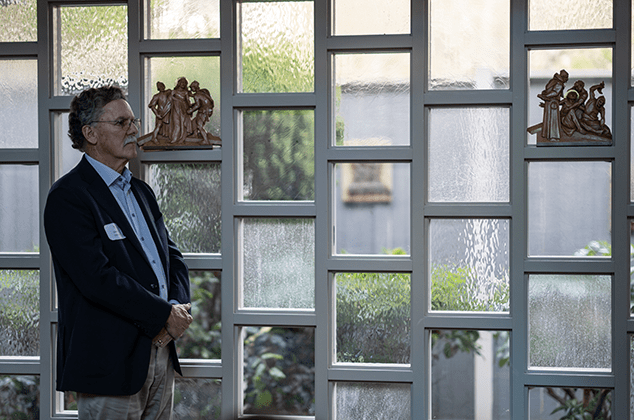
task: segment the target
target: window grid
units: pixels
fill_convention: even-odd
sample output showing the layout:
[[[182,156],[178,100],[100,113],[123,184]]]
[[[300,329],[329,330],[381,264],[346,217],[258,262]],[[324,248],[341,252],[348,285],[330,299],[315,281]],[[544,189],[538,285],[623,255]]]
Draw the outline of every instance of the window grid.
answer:
[[[578,376],[568,372],[556,373],[529,372],[522,368],[512,370],[512,419],[526,417],[528,386],[555,386],[604,387],[614,389],[613,418],[628,418],[630,398],[629,385],[630,334],[634,334],[634,323],[629,316],[629,224],[634,215],[634,207],[630,201],[629,105],[634,101],[634,91],[630,86],[631,3],[614,1],[614,28],[585,31],[527,32],[527,0],[511,0],[511,88],[497,92],[426,92],[425,73],[415,70],[427,67],[427,2],[412,0],[412,36],[329,37],[329,1],[315,0],[315,93],[292,95],[236,94],[235,2],[221,0],[221,40],[141,40],[142,2],[129,3],[129,73],[130,87],[129,100],[136,114],[144,111],[142,59],[156,54],[193,55],[202,54],[221,56],[222,136],[224,140],[221,151],[141,153],[138,161],[130,164],[134,172],[141,175],[143,165],[156,162],[214,162],[223,165],[222,254],[210,256],[188,255],[186,260],[193,270],[222,270],[223,330],[223,362],[184,361],[186,377],[222,379],[222,415],[230,418],[241,403],[239,327],[250,325],[316,326],[315,354],[316,378],[316,418],[333,418],[335,399],[333,388],[338,381],[352,380],[411,384],[412,418],[427,418],[430,373],[428,364],[429,330],[437,329],[511,330],[512,364],[527,367],[527,284],[530,273],[612,275],[612,371]],[[329,90],[320,87],[330,86],[330,53],[357,51],[384,51],[392,49],[411,52],[411,146],[386,151],[390,159],[411,164],[411,258],[371,259],[330,256],[331,220],[330,196],[333,179],[329,169],[332,163],[346,160],[385,161],[386,150],[367,149],[351,151],[332,147]],[[555,48],[564,45],[610,47],[614,49],[613,80],[613,146],[600,148],[538,148],[525,146],[527,58],[527,50]],[[533,161],[544,162],[561,159],[610,161],[613,166],[611,194],[612,239],[613,255],[609,260],[593,261],[537,257],[527,258],[526,193],[527,163]],[[428,106],[470,104],[511,106],[511,204],[453,205],[428,203],[422,185],[426,184]],[[426,306],[429,299],[427,261],[429,221],[436,217],[471,217],[510,218],[510,264],[511,310],[509,314],[463,316],[429,313]],[[290,204],[282,210],[254,203],[238,204],[234,198],[239,186],[231,184],[238,167],[234,144],[240,129],[234,124],[234,111],[252,105],[281,109],[290,105],[315,109],[315,203],[299,206]],[[412,274],[412,363],[409,367],[377,368],[332,366],[331,275],[341,270],[404,272]],[[238,310],[234,280],[237,256],[234,219],[261,215],[271,217],[315,217],[315,314],[292,314],[262,313]],[[3,359],[0,363],[0,374],[39,374],[41,383],[40,410],[44,419],[55,411],[53,336],[57,315],[54,309],[54,286],[47,245],[41,237],[40,255],[0,254],[0,269],[39,269],[41,278],[41,358]],[[49,66],[41,65],[38,71],[39,149],[3,149],[0,163],[39,164],[39,209],[43,208],[55,168],[49,151],[50,111],[68,110],[71,97],[51,97]],[[36,57],[41,64],[50,62],[53,40],[42,30],[39,42],[0,44],[0,58]],[[39,0],[37,13],[40,31],[52,20],[50,0]]]

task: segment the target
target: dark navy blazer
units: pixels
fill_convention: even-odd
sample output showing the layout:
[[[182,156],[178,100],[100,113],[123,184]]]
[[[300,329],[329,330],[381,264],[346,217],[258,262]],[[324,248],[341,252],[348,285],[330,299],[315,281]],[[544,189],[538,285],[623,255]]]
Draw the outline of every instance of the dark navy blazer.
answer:
[[[103,395],[132,395],[140,390],[147,376],[152,340],[167,322],[172,305],[159,297],[158,281],[136,236],[124,213],[103,180],[84,156],[78,165],[54,184],[49,192],[44,212],[45,233],[51,250],[58,294],[57,391],[74,391]],[[168,284],[168,300],[173,299],[181,303],[190,303],[190,293],[188,271],[182,255],[168,235],[154,194],[149,185],[133,177],[131,187],[151,231],[164,267]],[[173,341],[169,346],[175,371],[181,373]],[[104,226],[115,223],[122,235],[109,234]]]

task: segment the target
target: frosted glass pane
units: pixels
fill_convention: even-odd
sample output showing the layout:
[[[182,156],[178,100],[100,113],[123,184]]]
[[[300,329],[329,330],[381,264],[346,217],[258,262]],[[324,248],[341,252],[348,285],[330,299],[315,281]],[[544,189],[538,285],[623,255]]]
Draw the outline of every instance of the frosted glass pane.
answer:
[[[613,24],[612,20],[613,14],[613,2],[618,0],[529,0],[529,30],[564,30],[587,29],[612,28]]]
[[[334,165],[335,185],[333,194],[335,214],[334,221],[334,232],[335,240],[333,254],[410,254],[410,165],[405,163],[339,163]]]
[[[315,328],[248,327],[244,327],[242,332],[244,350],[243,369],[243,414],[251,414],[315,416]]]
[[[430,248],[430,262],[432,283],[431,290],[431,309],[442,311],[509,311],[509,221],[502,219],[434,219],[429,222]]]
[[[211,38],[220,38],[220,11],[219,0],[147,0],[146,12],[149,16],[146,35],[146,39],[188,39]]]
[[[40,377],[35,375],[2,375],[0,378],[0,418],[5,419],[36,419],[40,418]]]
[[[243,154],[242,171],[243,181],[242,200],[314,200],[314,110],[289,110],[271,111],[259,110],[257,111],[243,111],[242,116]]]
[[[609,370],[612,364],[611,355],[612,351],[611,328],[611,276],[571,275],[530,275],[529,280],[528,296],[529,312],[529,366],[533,368],[576,368]]]
[[[69,126],[68,117],[70,112],[53,113],[54,139],[54,154],[55,178],[57,179],[67,173],[79,163],[84,153],[72,147],[72,142],[68,134]]]
[[[240,53],[241,87],[240,91],[248,93],[273,92],[312,92],[314,88],[314,14],[312,1],[264,2],[249,2],[245,1],[240,4]]]
[[[0,215],[0,252],[39,252],[39,205],[38,182],[38,165],[24,165],[0,164]]]
[[[613,398],[613,393],[611,389],[591,388],[584,388],[530,387],[528,391],[529,401],[529,420],[550,420],[573,419],[612,419],[611,402]]]
[[[409,0],[332,0],[333,18],[332,35],[372,35],[395,34],[410,34],[411,8]]]
[[[429,90],[481,89],[509,89],[510,43],[510,0],[430,0],[429,27],[430,34],[429,57]]]
[[[0,32],[0,42],[33,42],[37,41],[37,0],[5,0],[0,3],[0,28],[3,28]]]
[[[174,403],[172,420],[217,420],[221,419],[220,413],[221,409],[221,381],[218,379],[204,379],[184,378],[176,374],[174,390]]]
[[[127,92],[128,86],[128,39],[127,6],[92,6],[88,7],[59,7],[54,9],[55,25],[59,39],[55,46],[57,60],[55,64],[56,68],[55,93],[59,95],[74,95],[89,87],[95,87],[110,84],[117,84]]]
[[[315,232],[313,219],[287,219],[252,218],[240,220],[242,250],[241,254],[243,287],[243,307],[260,308],[305,309],[314,308],[315,271]]]
[[[398,420],[409,420],[411,416],[411,388],[409,384],[362,382],[364,383],[338,382],[335,389],[336,397],[336,419],[343,419],[381,420],[385,419]]]
[[[336,144],[346,146],[371,146],[410,145],[410,55],[403,53],[398,54],[338,54],[333,56],[334,80],[334,89],[333,96],[335,113],[333,126],[336,130]]]
[[[214,56],[195,56],[193,57],[153,57],[145,60],[145,77],[144,104],[148,105],[154,95],[158,93],[157,82],[162,82],[167,89],[173,89],[176,85],[177,79],[185,76],[190,86],[193,81],[199,82],[200,88],[208,89],[214,102],[213,114],[205,126],[205,131],[220,138],[220,117],[221,113],[220,88],[220,57]],[[149,108],[145,106],[143,119],[144,127],[144,133],[151,133],[155,127],[155,115]]]
[[[544,90],[547,83],[558,73],[563,69],[569,74],[569,80],[564,84],[563,93],[567,92],[569,89],[584,90],[589,94],[591,87],[600,83],[605,83],[602,93],[596,92],[595,97],[603,96],[606,101],[604,106],[605,110],[605,124],[612,128],[612,72],[613,58],[612,49],[606,48],[589,48],[587,49],[533,50],[529,51],[529,62],[530,66],[528,100],[528,127],[541,123],[544,116],[544,108],[539,105],[543,101],[536,96]],[[536,144],[536,135],[527,134],[527,144]],[[575,83],[580,80],[584,85],[575,88]]]
[[[431,363],[431,410],[433,419],[485,419],[510,420],[511,389],[509,355],[510,357],[509,333],[504,331],[446,330],[432,330],[431,335],[432,346]]]
[[[220,181],[221,175],[220,164],[153,164],[149,166],[148,181],[155,193],[171,238],[177,245],[181,252],[202,253],[219,253],[221,245],[221,190]]]
[[[0,356],[39,356],[40,342],[39,319],[40,301],[39,297],[40,285],[39,271],[33,270],[0,270]]]
[[[630,151],[630,201],[634,201],[634,107],[630,107],[630,146],[631,144]]]
[[[589,253],[584,250],[592,241],[598,241],[607,247],[611,247],[611,162],[562,162],[530,162],[528,168],[528,248],[530,256],[602,256]]]
[[[429,202],[508,202],[510,198],[510,110],[506,108],[432,108],[429,112]]]
[[[186,332],[176,342],[179,358],[198,359],[221,359],[221,273],[217,271],[202,271],[190,270],[189,272],[192,308],[191,312],[193,320]]]
[[[629,361],[630,369],[630,389],[634,389],[634,335],[630,335],[630,363]],[[634,393],[630,392],[630,419],[634,419]]]
[[[336,362],[376,363],[410,363],[410,345],[411,293],[410,274],[398,273],[337,273],[335,277],[336,289]]]
[[[38,109],[37,92],[37,60],[0,60],[0,94],[3,99],[0,103],[0,125],[3,129],[3,133],[0,137],[0,148],[38,148],[38,126],[36,122]],[[6,8],[0,6],[0,13]]]

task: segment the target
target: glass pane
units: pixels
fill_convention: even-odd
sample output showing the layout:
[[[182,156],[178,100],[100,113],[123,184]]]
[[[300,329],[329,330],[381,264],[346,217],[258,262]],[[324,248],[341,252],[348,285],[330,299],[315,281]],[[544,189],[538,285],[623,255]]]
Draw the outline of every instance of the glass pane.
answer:
[[[39,252],[39,220],[38,165],[0,164],[0,203],[2,203],[0,214],[0,252]]]
[[[335,240],[333,252],[337,254],[391,254],[398,255],[410,253],[410,165],[406,163],[339,163],[334,166],[335,176],[334,201],[335,215],[334,219],[335,229]]]
[[[221,248],[221,187],[220,183],[221,173],[220,164],[194,163],[190,164],[149,164],[148,181],[155,193],[171,238],[177,245],[181,252],[192,253],[219,253]]]
[[[509,311],[509,242],[509,221],[501,219],[433,219],[429,223],[430,247],[430,265],[432,282],[431,291],[431,309],[442,311]]]
[[[336,397],[336,419],[343,419],[381,420],[385,419],[398,420],[409,420],[411,416],[411,388],[410,384],[384,383],[374,383],[370,382],[356,383],[338,382],[335,389]]]
[[[40,414],[39,394],[40,392],[40,377],[36,375],[2,375],[0,378],[0,419],[40,419]]]
[[[336,144],[340,146],[371,146],[410,145],[410,55],[406,53],[398,54],[337,54],[333,56],[334,84],[333,98],[335,113],[334,123]]]
[[[510,0],[430,0],[429,27],[430,34],[429,55],[429,90],[480,89],[509,89],[510,43]]]
[[[38,148],[38,126],[36,122],[38,109],[37,78],[37,60],[15,60],[0,60],[0,93],[3,99],[0,103],[0,125],[3,129],[3,134],[0,138],[0,148]],[[16,4],[4,7],[0,6],[0,15],[5,8],[16,7]]]
[[[127,6],[93,6],[85,7],[66,6],[54,8],[59,41],[55,45],[57,61],[55,65],[55,95],[74,95],[89,87],[95,87],[110,84],[117,84],[127,92],[128,86],[128,41]]]
[[[510,198],[510,108],[488,108],[432,108],[429,112],[429,202],[508,202]]]
[[[3,28],[0,32],[0,42],[33,42],[37,41],[37,0],[3,0],[0,4],[0,28]]]
[[[605,256],[611,254],[611,162],[565,162],[530,162],[528,168],[528,248],[530,256]],[[595,253],[588,252],[594,241],[599,243],[607,250]]]
[[[315,355],[314,328],[244,327],[243,332],[244,357],[243,364],[244,414],[315,415]]]
[[[243,306],[249,308],[314,309],[315,275],[315,238],[314,219],[289,219],[250,218],[240,220],[242,250],[241,254],[243,287]]]
[[[144,103],[149,105],[154,95],[158,93],[157,83],[162,82],[167,90],[172,90],[176,85],[178,78],[186,77],[190,87],[194,80],[198,82],[201,89],[207,89],[211,95],[214,102],[213,112],[209,120],[204,127],[209,134],[220,137],[220,57],[214,56],[197,56],[193,57],[153,57],[145,60],[145,98]],[[151,132],[155,129],[156,115],[147,107],[143,118],[145,134]],[[172,111],[168,116],[174,116]]]
[[[579,419],[612,419],[611,401],[613,393],[610,389],[590,388],[568,388],[546,387],[530,387],[528,392],[529,398],[529,420],[542,420]]]
[[[634,201],[634,107],[630,107],[630,130],[631,128],[630,135],[630,145],[631,143],[630,150],[631,155],[630,158],[630,201]]]
[[[184,378],[176,375],[174,391],[174,397],[173,420],[216,420],[221,419],[220,413],[221,407],[221,381],[217,379],[202,379]]]
[[[0,356],[39,356],[40,339],[39,324],[39,317],[40,304],[39,293],[40,283],[39,270],[0,270]]]
[[[281,110],[279,111],[246,111],[242,112],[243,134],[243,181],[242,200],[314,200],[314,110]]]
[[[565,30],[586,29],[613,28],[613,2],[619,0],[529,0],[529,30]]]
[[[192,307],[191,312],[193,321],[183,336],[176,342],[179,358],[208,359],[221,359],[221,271],[201,271],[189,270]]]
[[[333,19],[332,29],[333,35],[372,35],[395,34],[410,34],[410,0],[332,0]]]
[[[488,419],[505,420],[510,419],[511,389],[509,354],[510,356],[509,333],[504,331],[442,330],[432,330],[431,335],[432,348],[431,363],[432,377],[431,381],[432,419]]]
[[[611,277],[595,275],[530,275],[528,292],[529,316],[529,366],[535,368],[576,368],[609,370],[611,366],[612,343],[611,338]]]
[[[72,142],[68,134],[69,126],[69,112],[57,112],[53,114],[54,145],[54,167],[55,179],[59,178],[75,167],[83,157],[84,153],[72,147]]]
[[[604,48],[589,48],[587,49],[533,50],[529,52],[530,72],[528,99],[528,106],[529,128],[541,124],[544,118],[544,108],[539,104],[544,102],[536,96],[544,91],[548,83],[552,81],[554,88],[561,90],[561,100],[570,89],[577,91],[584,106],[578,109],[579,118],[584,118],[584,110],[593,97],[597,100],[602,96],[605,101],[604,107],[605,123],[608,127],[612,127],[612,49]],[[528,144],[536,144],[537,135],[527,132],[527,138]],[[565,70],[569,75],[561,80],[561,70]],[[602,81],[605,86],[597,90]],[[560,110],[557,111],[561,118]]]
[[[146,39],[185,39],[220,38],[220,11],[219,0],[146,0],[146,12],[149,16],[146,28]]]
[[[312,92],[314,88],[314,14],[312,1],[279,1],[255,2],[242,1],[240,7],[240,55],[241,91],[248,93],[277,92]]]
[[[376,363],[400,363],[405,364],[410,362],[410,347],[411,293],[410,274],[402,273],[338,273],[335,275],[336,291],[336,362]]]

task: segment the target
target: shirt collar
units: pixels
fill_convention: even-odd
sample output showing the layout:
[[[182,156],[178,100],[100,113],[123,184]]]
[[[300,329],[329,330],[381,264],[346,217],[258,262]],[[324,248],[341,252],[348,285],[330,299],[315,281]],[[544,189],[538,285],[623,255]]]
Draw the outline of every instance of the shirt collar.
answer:
[[[104,181],[109,187],[114,183],[121,177],[128,183],[130,182],[132,175],[131,171],[125,166],[122,174],[120,174],[111,168],[93,158],[86,154],[85,155],[87,160],[93,167]]]

